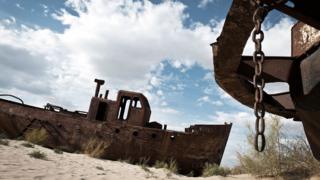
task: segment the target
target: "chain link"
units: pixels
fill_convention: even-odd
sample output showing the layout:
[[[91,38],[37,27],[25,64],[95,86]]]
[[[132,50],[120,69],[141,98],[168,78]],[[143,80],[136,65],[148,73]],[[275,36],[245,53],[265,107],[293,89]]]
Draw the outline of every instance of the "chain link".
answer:
[[[255,26],[252,35],[252,40],[255,45],[255,50],[253,54],[253,61],[255,68],[253,79],[253,83],[255,91],[254,101],[254,114],[256,118],[255,129],[256,131],[254,144],[255,148],[258,152],[262,152],[264,150],[266,143],[264,132],[265,130],[265,118],[264,120],[265,112],[265,107],[263,101],[263,89],[265,85],[264,79],[262,75],[263,69],[263,64],[265,56],[262,48],[261,44],[264,38],[264,34],[261,29],[261,25],[265,17],[268,12],[268,9],[264,7],[261,3],[258,2],[258,6],[254,13],[253,17],[253,21]]]

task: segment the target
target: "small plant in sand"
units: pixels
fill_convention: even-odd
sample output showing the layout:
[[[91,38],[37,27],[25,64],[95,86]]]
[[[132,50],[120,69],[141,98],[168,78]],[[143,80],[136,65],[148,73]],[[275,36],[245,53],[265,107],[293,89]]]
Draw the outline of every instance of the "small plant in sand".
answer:
[[[7,137],[4,133],[0,132],[0,145],[3,145],[8,146],[9,145],[9,141],[6,139]]]
[[[34,152],[33,150],[30,154],[29,152],[29,156],[34,158],[39,159],[47,160],[47,155],[44,153],[40,151],[36,150]]]
[[[128,159],[118,159],[117,161],[124,163],[131,164],[133,164],[133,160],[130,158],[126,158]]]
[[[170,159],[168,162],[162,161],[156,161],[154,165],[155,168],[163,168],[167,169],[172,173],[177,173],[178,170],[176,161],[174,159]]]
[[[57,154],[63,154],[63,151],[60,149],[56,148],[52,150]]]
[[[203,169],[202,176],[205,177],[213,176],[215,175],[224,176],[224,177],[231,173],[231,172],[228,168],[224,168],[217,165],[218,164],[205,163],[205,165]]]
[[[150,160],[150,158],[148,157],[141,157],[140,159],[139,157],[139,161],[135,164],[142,166],[147,166]]]
[[[145,171],[147,172],[151,172],[150,171],[147,166],[148,166],[148,165],[150,158],[148,157],[143,157],[141,158],[140,158],[137,164],[138,165]]]
[[[46,141],[48,137],[48,133],[47,132],[44,128],[39,128],[41,129],[34,129],[30,131],[27,131],[25,135],[25,139],[28,141],[33,143],[36,144],[42,145]]]
[[[8,138],[6,134],[5,133],[0,131],[0,139],[7,139]]]
[[[0,145],[10,146],[9,145],[9,141],[5,139],[0,139]]]
[[[159,161],[157,160],[154,165],[154,167],[158,169],[159,168],[167,168],[167,163],[163,161]]]
[[[176,174],[178,172],[178,168],[177,165],[176,160],[172,159],[170,159],[168,163],[167,169],[171,172]]]
[[[312,176],[320,173],[320,163],[313,157],[312,152],[306,138],[298,136],[294,137],[286,136],[283,125],[280,121],[280,118],[276,116],[272,116],[268,119],[269,125],[266,133],[268,138],[266,140],[267,145],[265,149],[262,153],[257,153],[254,149],[254,132],[252,128],[248,125],[249,133],[247,138],[248,142],[251,146],[250,150],[244,153],[238,152],[239,166],[244,173],[249,173],[255,175],[259,177],[274,177],[276,178],[281,177],[285,179],[306,179]]]
[[[98,158],[102,158],[104,156],[105,152],[109,145],[110,144],[106,142],[99,139],[93,138],[92,138],[85,144],[83,150],[84,148],[84,153],[90,155],[92,157]]]
[[[194,173],[195,172],[191,171],[185,176],[190,177],[194,177]]]
[[[21,144],[23,146],[29,148],[34,148],[34,145],[28,142],[25,142]]]
[[[96,169],[104,171],[102,170],[104,170],[103,167],[99,166],[96,166]]]

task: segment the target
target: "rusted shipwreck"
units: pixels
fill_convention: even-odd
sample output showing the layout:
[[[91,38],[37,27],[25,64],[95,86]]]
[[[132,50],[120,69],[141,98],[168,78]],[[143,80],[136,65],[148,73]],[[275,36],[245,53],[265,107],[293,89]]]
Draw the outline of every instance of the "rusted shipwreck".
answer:
[[[185,174],[193,171],[196,176],[200,174],[203,166],[205,162],[220,164],[228,138],[232,124],[214,125],[192,125],[183,132],[167,130],[166,125],[162,126],[159,122],[149,122],[151,111],[148,100],[143,94],[134,92],[124,91],[119,91],[116,101],[108,100],[108,90],[103,98],[101,93],[99,96],[100,87],[105,81],[95,79],[97,85],[94,98],[92,97],[88,113],[76,111],[71,112],[58,106],[48,104],[43,108],[35,107],[21,103],[0,99],[0,130],[12,138],[23,136],[27,132],[33,129],[45,128],[49,135],[44,145],[51,148],[65,147],[63,148],[69,151],[80,151],[85,143],[94,138],[107,143],[108,145],[103,154],[102,158],[114,160],[125,159],[129,159],[133,162],[137,162],[143,158],[147,158],[150,165],[157,161],[168,161],[173,159],[177,162],[179,173]]]
[[[320,23],[319,2],[310,0],[303,1],[295,0],[233,0],[225,21],[222,31],[216,42],[212,44],[212,48],[214,56],[215,78],[220,87],[222,88],[235,99],[247,106],[255,109],[255,114],[257,118],[256,125],[256,149],[261,152],[265,145],[265,138],[263,134],[264,128],[264,123],[263,116],[265,111],[287,118],[293,118],[294,121],[301,121],[312,151],[315,158],[320,159],[320,30]],[[265,56],[263,52],[263,33],[261,29],[261,24],[270,10],[277,10],[299,20],[291,29],[291,56]],[[262,91],[265,84],[275,82],[286,83],[289,87],[289,91],[273,94]],[[255,44],[255,50],[252,56],[246,56],[242,55],[245,46],[247,42]],[[251,33],[253,42],[249,41]],[[264,39],[268,39],[267,35]],[[273,43],[277,43],[276,39]]]

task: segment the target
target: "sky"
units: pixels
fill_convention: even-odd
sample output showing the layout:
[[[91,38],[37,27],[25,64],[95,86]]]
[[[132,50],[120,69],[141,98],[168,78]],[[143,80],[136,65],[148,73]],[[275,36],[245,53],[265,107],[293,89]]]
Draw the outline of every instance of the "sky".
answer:
[[[80,110],[87,111],[91,97],[94,95],[95,83],[92,81],[96,78],[103,79],[107,82],[102,87],[102,91],[110,89],[110,99],[115,99],[119,89],[141,92],[148,98],[152,111],[151,120],[168,125],[168,129],[181,130],[193,124],[209,124],[234,123],[231,132],[222,161],[222,165],[231,167],[237,164],[236,152],[245,151],[250,148],[247,144],[246,136],[248,132],[246,125],[254,123],[253,111],[233,99],[217,86],[213,77],[213,64],[210,44],[214,42],[221,32],[226,14],[231,4],[231,0],[154,0],[150,1],[128,0],[66,0],[0,0],[0,73],[0,93],[10,93],[20,97],[28,104],[43,107],[47,102],[65,107],[70,110]],[[272,11],[267,17],[263,25],[265,36],[263,47],[266,55],[290,55],[290,28],[296,21],[278,12]],[[304,135],[301,123],[290,120],[282,120],[290,134]],[[280,92],[288,90],[288,84],[267,84],[266,88],[267,92]],[[243,54],[252,54],[253,46],[249,40]]]

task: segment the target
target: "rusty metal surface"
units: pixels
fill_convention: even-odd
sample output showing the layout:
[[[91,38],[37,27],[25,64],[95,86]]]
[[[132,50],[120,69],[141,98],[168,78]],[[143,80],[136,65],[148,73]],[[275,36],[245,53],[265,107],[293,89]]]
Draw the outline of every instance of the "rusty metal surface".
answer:
[[[272,7],[291,15],[299,10],[297,17],[302,19],[304,23],[299,22],[292,29],[292,57],[265,57],[264,65],[262,74],[266,82],[285,82],[289,84],[290,92],[274,94],[263,93],[266,111],[288,118],[293,118],[298,121],[302,121],[310,146],[315,157],[320,161],[320,100],[320,62],[320,34],[318,30],[304,24],[305,22],[310,24],[309,20],[315,17],[312,7],[308,17],[306,11],[313,2],[309,1],[305,2],[292,1],[297,5],[297,9],[283,10],[283,4]],[[221,34],[215,43],[212,44],[212,48],[214,57],[214,64],[215,78],[219,86],[241,103],[252,108],[254,103],[254,93],[252,77],[254,73],[254,67],[251,56],[242,56],[243,50],[253,28],[252,20],[254,7],[249,1],[241,0],[234,0],[229,11]],[[319,24],[319,19],[311,24]],[[271,3],[269,0],[263,0],[264,2]],[[317,16],[320,15],[317,11]]]
[[[44,109],[21,104],[6,100],[0,100],[0,132],[4,132],[11,137],[17,137],[32,129],[39,128],[45,128],[49,134],[46,146],[52,148],[64,147],[64,149],[71,152],[82,150],[87,141],[93,138],[98,139],[108,144],[108,146],[105,150],[103,157],[111,160],[126,159],[130,159],[134,162],[138,162],[143,158],[148,158],[151,166],[156,160],[163,161],[168,161],[171,159],[176,159],[180,173],[187,174],[192,170],[196,175],[200,175],[203,167],[206,162],[220,164],[229,135],[232,124],[214,125],[192,125],[183,132],[162,129],[162,125],[157,122],[149,122],[151,112],[148,100],[140,93],[125,91],[119,91],[116,101],[98,97],[92,97],[90,106],[88,116],[84,116],[74,112],[70,112],[60,107],[51,105]],[[129,108],[127,117],[121,117],[121,107]],[[96,88],[95,95],[99,93],[100,85]],[[127,102],[130,106],[121,106]],[[136,100],[139,100],[139,106]]]
[[[262,0],[262,2],[272,7],[273,8],[278,10],[296,19],[305,23],[318,29],[320,29],[320,23],[319,2],[314,0],[282,0],[278,1],[272,0]]]
[[[234,0],[226,18],[226,20],[222,32],[217,40],[217,42],[212,44],[212,48],[214,56],[214,65],[215,77],[217,84],[234,98],[246,106],[253,107],[254,99],[252,85],[247,79],[242,79],[238,73],[238,69],[241,64],[243,50],[253,28],[252,16],[253,16],[254,7],[249,0]],[[295,113],[294,111],[289,111],[282,107],[281,104],[273,100],[272,97],[265,94],[266,101],[265,105],[266,111],[288,118],[294,117]]]
[[[295,76],[291,82],[292,90],[291,89],[292,99],[294,100],[298,117],[302,122],[307,138],[314,156],[320,161],[320,118],[319,120],[320,114],[320,70],[320,51],[319,47],[320,39],[320,31],[302,22],[299,22],[293,26],[292,31],[292,56],[296,56],[299,60],[298,66],[295,71]]]
[[[320,83],[320,49],[319,49],[303,60],[300,65],[302,82],[304,95],[305,95],[309,94],[312,89],[318,84]]]
[[[277,82],[287,82],[289,81],[289,77],[293,62],[294,58],[290,57],[268,56],[266,56],[264,61],[263,68],[263,72],[262,74],[266,83]],[[243,56],[242,55],[240,64],[238,68],[237,73],[243,78],[244,78],[249,81],[252,81],[252,77],[254,73],[254,64],[252,61],[252,56]]]
[[[301,56],[314,46],[318,45],[320,41],[320,31],[304,23],[300,22],[298,22],[293,26],[291,30],[292,34],[291,40],[292,42],[292,56],[297,57]]]
[[[289,92],[284,92],[286,93],[281,93],[273,94],[271,95],[273,99],[274,99],[282,105],[286,110],[290,110],[293,111],[295,110],[295,106],[293,102]]]
[[[319,83],[306,95],[294,97],[293,97],[295,100],[297,112],[298,113],[304,127],[305,132],[312,151],[314,156],[319,160],[320,160],[320,120],[320,100],[319,102],[320,96],[320,83]]]

